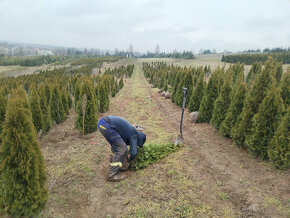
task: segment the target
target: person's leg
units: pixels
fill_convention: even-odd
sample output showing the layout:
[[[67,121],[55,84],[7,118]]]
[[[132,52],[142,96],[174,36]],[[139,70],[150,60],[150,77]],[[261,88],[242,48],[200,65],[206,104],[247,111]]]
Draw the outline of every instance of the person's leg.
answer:
[[[119,171],[123,164],[124,159],[127,154],[127,146],[126,144],[118,133],[113,129],[111,127],[105,120],[101,119],[99,120],[98,126],[101,133],[111,145],[111,149],[114,154],[111,160],[111,157],[110,160],[108,172],[108,179],[113,178]]]

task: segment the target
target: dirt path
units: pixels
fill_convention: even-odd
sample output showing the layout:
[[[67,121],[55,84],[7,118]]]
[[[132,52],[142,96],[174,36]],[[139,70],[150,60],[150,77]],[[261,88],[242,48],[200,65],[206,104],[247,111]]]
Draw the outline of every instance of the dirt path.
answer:
[[[219,136],[213,127],[207,124],[191,124],[186,111],[185,116],[184,127],[185,147],[157,163],[143,170],[135,172],[127,172],[129,178],[119,183],[109,183],[105,181],[105,177],[108,157],[110,153],[108,144],[98,132],[86,136],[83,139],[73,127],[75,115],[72,111],[67,121],[53,128],[41,141],[42,149],[44,153],[48,171],[48,185],[50,192],[50,199],[42,217],[186,217],[289,217],[289,203],[290,195],[289,190],[290,172],[281,173],[271,168],[268,164],[251,157],[244,151],[234,146],[231,141]],[[132,78],[126,81],[125,85],[116,98],[111,99],[110,109],[106,114],[121,116],[133,123],[138,123],[146,127],[147,141],[152,142],[166,142],[174,140],[178,130],[181,109],[159,95],[156,89],[152,89],[142,74],[140,62],[135,68]]]

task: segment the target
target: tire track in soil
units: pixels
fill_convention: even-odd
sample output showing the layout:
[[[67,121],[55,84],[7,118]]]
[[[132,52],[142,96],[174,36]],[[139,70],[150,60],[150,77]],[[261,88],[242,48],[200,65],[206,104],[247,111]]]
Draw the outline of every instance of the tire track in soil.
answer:
[[[189,112],[185,110],[183,125],[184,144],[188,145],[194,150],[192,159],[199,160],[192,172],[201,174],[201,180],[210,180],[221,184],[224,191],[229,194],[229,199],[238,212],[243,217],[284,217],[277,214],[277,208],[269,207],[265,207],[265,199],[274,197],[280,201],[284,206],[289,208],[290,184],[290,170],[283,172],[274,169],[267,163],[252,157],[245,150],[241,149],[234,145],[231,139],[225,138],[219,135],[215,128],[208,124],[194,124],[190,122],[189,116]],[[181,108],[177,106],[169,100],[166,100],[158,93],[156,88],[148,88],[152,98],[156,103],[165,116],[169,126],[176,126],[180,123]],[[206,170],[206,176],[202,175],[205,168]],[[191,175],[195,177],[198,175]]]

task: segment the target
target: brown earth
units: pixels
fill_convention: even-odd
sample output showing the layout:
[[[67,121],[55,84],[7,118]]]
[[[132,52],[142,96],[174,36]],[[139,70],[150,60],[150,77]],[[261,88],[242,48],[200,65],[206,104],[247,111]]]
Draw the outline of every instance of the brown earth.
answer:
[[[184,129],[184,147],[177,152],[143,170],[125,172],[129,178],[119,183],[109,183],[105,179],[110,151],[108,144],[99,132],[93,133],[82,137],[74,127],[75,112],[72,110],[68,119],[63,123],[54,127],[48,134],[41,139],[41,144],[46,162],[48,174],[48,185],[50,196],[46,209],[41,216],[46,217],[290,217],[290,171],[282,172],[275,169],[268,163],[259,160],[249,155],[246,151],[235,146],[231,140],[220,136],[214,128],[208,124],[191,124],[189,118],[189,113],[185,110]],[[132,78],[127,80],[124,87],[117,96],[111,100],[110,109],[106,114],[111,114],[123,117],[132,123],[137,123],[146,127],[147,141],[157,143],[173,141],[178,133],[181,109],[157,93],[157,89],[151,89],[141,72],[141,65],[137,64]]]

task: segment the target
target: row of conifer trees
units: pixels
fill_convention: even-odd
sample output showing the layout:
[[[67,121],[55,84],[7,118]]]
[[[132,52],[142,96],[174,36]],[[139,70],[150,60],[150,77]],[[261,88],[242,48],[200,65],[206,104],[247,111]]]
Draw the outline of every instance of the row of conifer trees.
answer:
[[[48,198],[48,192],[46,188],[46,175],[43,156],[41,152],[38,136],[49,131],[53,124],[59,124],[65,121],[69,114],[70,108],[74,108],[76,112],[75,126],[80,132],[84,134],[96,131],[98,119],[96,115],[100,112],[106,112],[109,108],[109,96],[115,96],[124,84],[123,78],[130,77],[135,66],[131,65],[126,67],[120,67],[116,69],[108,69],[103,74],[93,75],[84,74],[75,72],[66,68],[42,71],[38,74],[20,76],[16,78],[12,77],[4,78],[0,79],[0,216],[5,214],[14,217],[33,217],[40,213],[44,208]]]
[[[221,60],[222,62],[233,63],[241,63],[249,65],[251,65],[255,62],[260,62],[264,64],[267,60],[269,56],[273,57],[276,61],[281,62],[284,64],[289,64],[290,62],[290,51],[287,51],[283,52],[278,52],[264,53],[244,54],[237,54],[223,55]]]
[[[165,89],[169,87],[172,93],[172,101],[181,107],[183,96],[182,87],[188,87],[187,103],[187,107],[190,112],[195,111],[199,112],[198,122],[209,122],[218,130],[221,135],[232,138],[237,145],[248,150],[256,156],[264,160],[268,160],[276,167],[282,169],[289,168],[290,164],[289,132],[290,100],[290,68],[283,75],[282,63],[274,61],[270,56],[263,67],[260,63],[254,63],[246,77],[244,75],[244,68],[242,64],[231,65],[228,69],[218,67],[210,76],[206,75],[204,68],[182,68],[175,66],[168,66],[162,63],[143,64],[143,70],[145,75],[151,83],[160,88]],[[172,70],[176,73],[171,75]]]

